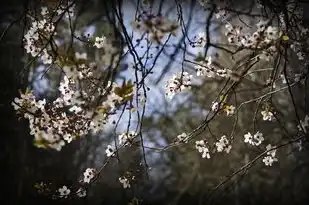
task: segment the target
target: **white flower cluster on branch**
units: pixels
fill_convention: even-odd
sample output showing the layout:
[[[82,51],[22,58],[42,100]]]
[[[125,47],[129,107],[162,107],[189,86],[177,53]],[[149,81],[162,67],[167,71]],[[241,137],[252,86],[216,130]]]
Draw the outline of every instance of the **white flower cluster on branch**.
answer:
[[[191,87],[192,81],[191,83],[192,75],[188,75],[190,74],[186,72],[179,72],[181,73],[174,74],[170,80],[168,80],[166,87],[166,93],[165,93],[167,97],[171,98],[176,94],[186,90],[189,90]]]
[[[225,135],[223,136],[222,136],[218,142],[216,142],[217,151],[220,152],[226,151],[224,152],[229,153],[232,147],[230,144],[229,140],[227,139]]]
[[[207,142],[204,140],[199,140],[201,141],[196,141],[195,144],[195,146],[199,153],[202,153],[202,158],[206,158],[208,159],[210,158],[210,154],[208,153],[210,153],[208,147],[206,146]]]
[[[12,104],[17,112],[24,113],[24,117],[29,120],[30,126],[30,134],[34,135],[35,139],[35,145],[44,148],[50,147],[59,151],[65,144],[65,142],[70,143],[72,140],[85,135],[91,132],[95,133],[102,130],[104,125],[108,119],[109,111],[115,108],[125,101],[125,98],[133,96],[133,90],[131,90],[122,97],[115,93],[116,90],[121,88],[115,84],[111,84],[112,88],[111,92],[104,92],[108,95],[106,101],[103,101],[101,106],[98,107],[93,110],[87,110],[83,108],[87,104],[87,100],[77,100],[80,96],[80,92],[74,88],[76,85],[74,81],[65,76],[59,87],[60,95],[57,99],[52,102],[46,103],[46,99],[37,101],[36,100],[32,92],[28,92],[25,94],[21,94],[21,98],[16,98]]]
[[[275,147],[272,147],[269,143],[266,147],[266,150],[271,150],[267,152],[267,156],[264,157],[262,161],[264,162],[266,166],[272,166],[273,163],[278,161],[278,159],[276,157],[276,149],[272,149]]]
[[[259,146],[264,140],[263,134],[262,133],[258,131],[259,132],[256,132],[253,136],[249,131],[248,133],[244,135],[244,142],[255,146]]]
[[[118,136],[119,140],[119,144],[122,145],[127,145],[132,143],[134,139],[137,135],[137,133],[133,131],[131,131],[123,133]]]

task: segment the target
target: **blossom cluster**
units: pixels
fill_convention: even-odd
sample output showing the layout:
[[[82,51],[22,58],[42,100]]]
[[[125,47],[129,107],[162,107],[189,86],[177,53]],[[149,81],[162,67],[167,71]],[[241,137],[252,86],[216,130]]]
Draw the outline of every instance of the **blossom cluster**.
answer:
[[[167,97],[171,98],[176,94],[182,92],[182,91],[190,89],[191,87],[192,81],[191,83],[192,75],[190,75],[186,72],[179,72],[181,73],[174,74],[170,80],[168,80],[166,87],[166,93],[165,93]]]
[[[272,148],[275,148],[270,145],[269,143],[266,147],[266,150],[271,150],[270,151],[267,152],[267,156],[264,157],[262,161],[264,162],[266,166],[272,166],[273,163],[278,161],[278,159],[276,157],[276,149],[274,149]],[[273,149],[273,150],[272,150],[270,149]]]
[[[189,139],[189,138],[188,134],[184,133],[181,134],[177,136],[177,141],[179,142],[188,143]]]
[[[108,145],[105,151],[105,152],[108,158],[109,157],[114,156],[116,151],[114,147],[110,145]]]
[[[90,182],[95,176],[95,169],[91,168],[87,168],[83,174],[84,177],[83,180],[84,183],[90,183]]]
[[[43,15],[43,19],[39,20],[33,20],[31,26],[24,36],[23,40],[24,42],[24,47],[27,53],[30,53],[32,57],[40,57],[44,65],[45,64],[51,64],[53,59],[46,48],[48,43],[48,40],[53,34],[55,30],[55,27],[52,21],[44,16]],[[45,42],[45,44],[43,43],[41,42]],[[44,8],[41,9],[44,10]]]
[[[197,152],[202,153],[202,158],[208,158],[208,159],[210,158],[210,154],[208,153],[210,153],[208,147],[206,146],[207,142],[204,140],[199,140],[201,141],[196,141],[195,144],[195,148],[199,151]]]
[[[262,133],[258,131],[259,132],[256,132],[253,136],[249,131],[248,133],[244,135],[244,142],[255,146],[259,146],[264,140],[263,134]]]
[[[66,17],[73,17],[74,13],[75,6],[72,2],[68,2],[68,4],[64,5],[59,5],[59,6],[55,13],[50,12],[50,9],[46,7],[41,7],[41,10],[39,18],[29,15],[32,21],[30,26],[28,30],[25,34],[23,40],[25,49],[27,53],[31,54],[32,57],[39,57],[43,64],[47,65],[52,64],[53,60],[52,49],[52,45],[54,42],[52,38],[56,34],[56,28],[55,23],[64,13]]]
[[[123,177],[119,177],[119,181],[122,185],[124,189],[130,188],[131,187],[130,182],[125,176],[121,176]]]
[[[64,185],[65,186],[63,186],[57,190],[58,195],[53,195],[53,198],[66,198],[71,194],[75,194],[79,197],[85,197],[86,195],[86,190],[82,188],[80,188],[74,193],[72,193],[72,192],[68,187]]]
[[[278,27],[270,26],[268,20],[261,20],[256,24],[257,30],[251,34],[249,33],[243,33],[243,27],[239,26],[233,26],[233,25],[229,23],[225,26],[227,30],[228,31],[224,34],[228,37],[228,42],[235,45],[250,48],[261,48],[266,46],[277,40],[282,36],[282,32],[280,31]]]
[[[131,131],[123,133],[118,136],[119,142],[120,145],[124,145],[124,146],[132,143],[133,139],[137,136],[137,133],[133,131]]]
[[[23,114],[24,118],[29,119],[30,129],[30,134],[35,136],[35,145],[44,148],[52,148],[59,151],[66,143],[70,143],[75,138],[88,134],[89,132],[96,133],[102,130],[107,121],[110,111],[120,105],[133,95],[133,89],[125,90],[127,92],[118,92],[122,88],[117,86],[117,84],[110,82],[111,92],[101,91],[107,96],[105,101],[99,106],[94,109],[86,109],[87,103],[92,103],[91,98],[87,101],[81,98],[79,90],[75,89],[75,81],[65,76],[58,89],[60,91],[60,95],[56,100],[47,103],[45,99],[37,101],[32,92],[27,92],[19,98],[15,98],[12,104],[17,112]]]
[[[170,20],[166,17],[161,16],[157,16],[150,14],[145,14],[138,16],[138,18],[133,22],[132,23],[132,27],[137,30],[144,32],[150,33],[150,38],[152,41],[159,42],[165,35],[170,33],[175,36],[177,31],[179,27],[179,24],[175,21]]]
[[[264,110],[265,111],[261,111],[262,117],[263,115],[263,120],[266,121],[270,121],[274,120],[274,116],[272,112]]]
[[[226,151],[224,152],[229,153],[232,147],[229,142],[230,141],[226,138],[225,134],[224,136],[222,136],[218,142],[216,142],[217,151],[220,152]]]
[[[206,60],[200,61],[195,66],[195,68],[197,76],[206,76],[212,78],[216,76],[223,77],[228,77],[230,73],[230,71],[224,68],[217,68],[217,66],[216,65],[212,63],[212,58],[213,57],[209,56],[204,59]]]

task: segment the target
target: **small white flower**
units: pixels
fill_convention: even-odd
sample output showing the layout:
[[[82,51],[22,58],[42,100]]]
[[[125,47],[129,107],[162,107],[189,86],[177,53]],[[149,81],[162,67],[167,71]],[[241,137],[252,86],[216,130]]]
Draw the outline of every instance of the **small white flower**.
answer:
[[[137,136],[137,133],[133,132],[135,131],[131,131],[127,133],[128,132],[126,132],[118,136],[119,140],[119,144],[122,145],[126,145],[131,142],[133,141],[131,140],[135,139],[133,138]]]
[[[213,112],[216,112],[219,108],[219,102],[212,102],[212,108],[211,108]]]
[[[249,131],[248,133],[244,135],[244,139],[245,137],[244,142],[246,143],[253,144],[251,145],[255,144],[253,142],[253,137],[251,133]]]
[[[207,40],[205,32],[200,32],[197,37],[197,40],[194,44],[194,46],[200,47],[204,47],[206,44]]]
[[[279,160],[275,157],[276,153],[276,149],[273,150],[270,149],[275,148],[270,145],[272,144],[268,144],[266,147],[266,150],[272,150],[270,151],[267,152],[267,156],[264,157],[262,161],[264,162],[266,166],[272,166],[273,163],[278,161]]]
[[[268,25],[269,20],[261,20],[255,25],[257,26],[257,30],[260,31],[264,31],[266,28],[267,23]]]
[[[90,183],[91,179],[93,179],[95,175],[95,169],[91,168],[87,168],[83,174],[84,176],[83,182],[86,183]]]
[[[279,29],[277,27],[269,26],[268,26],[265,32],[266,36],[267,39],[271,40],[275,40],[279,38],[280,34]]]
[[[94,46],[98,48],[103,48],[105,40],[105,37],[103,36],[101,37],[96,37],[95,40]]]
[[[254,133],[253,140],[254,138],[254,144],[255,146],[259,146],[264,140],[263,134],[262,133],[258,131],[255,135]]]
[[[210,56],[208,56],[203,62],[199,62],[199,64],[196,64],[195,67],[196,72],[197,76],[206,76],[211,78],[215,76],[216,75],[216,71],[215,73],[214,70],[212,66],[212,57]]]
[[[73,140],[72,135],[68,133],[66,133],[63,137],[63,139],[69,143]]]
[[[279,160],[275,157],[269,156],[265,156],[262,161],[264,162],[266,166],[272,166],[273,163],[278,161]]]
[[[261,111],[262,117],[263,115],[263,120],[266,121],[272,121],[274,118],[274,116],[272,112],[268,111]]]
[[[183,133],[177,136],[177,140],[180,142],[188,143],[189,137],[186,133]]]
[[[273,157],[275,157],[276,153],[276,149],[273,149],[274,147],[271,146],[271,144],[269,144],[266,146],[266,150],[270,150],[272,151],[267,152],[267,155],[269,155]],[[271,150],[272,148],[273,150]]]
[[[287,80],[284,75],[285,74],[281,74],[280,77],[282,79],[282,83],[285,84],[287,84]]]
[[[66,198],[70,193],[71,192],[70,189],[69,190],[66,186],[62,186],[64,187],[58,189],[59,194],[60,192],[60,197],[62,197]]]
[[[81,198],[86,196],[86,190],[82,188],[79,188],[76,193],[78,197],[80,197]]]
[[[74,112],[76,114],[82,111],[82,108],[75,105],[69,109],[70,112]]]
[[[226,137],[225,135],[223,136],[222,136],[220,140],[215,144],[217,148],[217,151],[219,152],[226,151],[224,152],[229,153],[232,147],[229,143],[229,141]]]
[[[42,99],[44,100],[39,100],[37,103],[37,107],[42,110],[44,110],[44,107],[46,103],[46,99]]]
[[[130,188],[131,186],[129,181],[126,177],[122,176],[124,177],[119,177],[119,181],[122,185],[124,189]]]
[[[46,7],[41,7],[41,15],[44,16],[47,14],[48,14],[48,8]]]
[[[107,157],[109,157],[114,156],[115,152],[115,149],[110,145],[108,145],[106,151],[105,151],[107,155]]]
[[[206,142],[203,140],[199,140],[201,141],[196,141],[195,144],[196,144],[195,146],[198,151],[198,152],[202,153],[202,158],[207,158],[209,159],[210,157],[209,150],[206,146]]]
[[[227,116],[233,115],[235,112],[235,106],[231,105],[226,105],[224,109],[224,111],[225,111]]]
[[[191,88],[191,83],[192,75],[190,75],[186,72],[179,72],[181,73],[174,74],[170,80],[169,79],[165,87],[166,88],[165,95],[170,98],[171,98],[176,94],[181,92],[185,90],[187,90]]]

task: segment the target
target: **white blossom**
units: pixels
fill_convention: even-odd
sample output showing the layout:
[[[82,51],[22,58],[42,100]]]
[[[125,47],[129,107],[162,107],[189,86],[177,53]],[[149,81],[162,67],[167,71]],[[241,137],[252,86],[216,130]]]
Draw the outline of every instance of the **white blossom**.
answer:
[[[206,76],[211,78],[215,76],[216,74],[213,70],[215,69],[212,66],[212,60],[211,56],[208,56],[203,62],[195,65],[195,68],[197,76]]]
[[[91,179],[93,179],[95,175],[95,169],[91,168],[87,168],[83,174],[84,177],[83,180],[84,183],[90,183]]]
[[[180,142],[188,143],[189,137],[186,133],[183,133],[177,136],[177,140]]]
[[[272,166],[273,163],[278,161],[279,160],[275,157],[269,156],[265,156],[262,161],[264,162],[266,166]]]
[[[75,105],[69,109],[70,112],[74,112],[76,114],[82,111],[82,108]]]
[[[244,139],[245,137],[244,142],[247,143],[248,143],[252,145],[254,144],[253,141],[253,137],[251,133],[249,131],[248,133],[244,135]]]
[[[99,49],[104,47],[104,45],[106,37],[102,36],[103,37],[96,37],[95,40],[94,46],[98,48],[99,48]]]
[[[44,16],[47,14],[48,14],[48,8],[46,7],[41,7],[41,15]]]
[[[195,41],[193,45],[197,47],[205,47],[207,41],[206,34],[205,32],[202,32],[198,33],[197,37],[197,41],[196,42]]]
[[[276,157],[276,149],[274,149],[272,148],[275,148],[270,145],[272,144],[268,144],[266,147],[266,150],[269,151],[266,154],[268,155],[264,157],[262,161],[264,162],[266,166],[272,166],[273,163],[278,161],[278,159]],[[270,150],[272,151],[270,151],[267,150]],[[274,150],[272,150],[271,149],[273,149]]]
[[[58,189],[58,191],[60,195],[60,197],[62,197],[66,198],[70,193],[71,192],[70,189],[69,190],[66,186],[62,186],[64,187]]]
[[[122,176],[123,177],[119,177],[119,181],[122,185],[124,189],[130,188],[131,186],[129,181],[126,177]]]
[[[263,134],[262,133],[258,131],[255,135],[254,133],[253,140],[253,142],[255,146],[259,146],[264,140]]]
[[[190,75],[186,72],[179,72],[181,73],[174,74],[170,80],[168,80],[168,81],[165,87],[166,87],[166,89],[165,93],[167,97],[172,98],[174,95],[183,91],[191,88],[191,83],[192,75]]]
[[[133,131],[131,131],[123,133],[118,136],[120,146],[121,145],[126,145],[131,142],[132,142],[132,141],[137,135],[137,133]]]
[[[212,102],[212,107],[211,108],[213,112],[214,112],[218,111],[219,107],[219,102]]]
[[[229,143],[229,141],[226,137],[225,135],[223,136],[222,136],[220,140],[215,144],[217,148],[217,151],[219,152],[226,151],[224,152],[229,153],[232,147]]]
[[[78,197],[80,197],[81,198],[86,196],[86,190],[82,188],[79,188],[76,193]]]
[[[265,111],[261,111],[262,117],[263,115],[263,120],[266,121],[271,121],[275,119],[273,113],[269,111],[263,110]]]
[[[244,142],[255,146],[259,146],[264,140],[263,134],[262,133],[258,131],[259,132],[256,132],[253,136],[249,131],[248,133],[244,135]]]
[[[110,145],[108,145],[106,151],[105,151],[107,155],[107,157],[109,157],[114,156],[115,152],[115,148],[114,148]]]
[[[46,103],[46,99],[42,99],[44,100],[39,100],[37,103],[37,107],[42,110],[44,110],[44,107]]]
[[[235,112],[235,106],[231,105],[226,105],[224,109],[224,111],[225,111],[227,116],[233,115]]]
[[[207,158],[209,159],[210,157],[209,150],[206,146],[206,142],[203,140],[199,140],[201,141],[197,141],[195,142],[195,146],[198,151],[198,152],[202,153],[202,158]]]

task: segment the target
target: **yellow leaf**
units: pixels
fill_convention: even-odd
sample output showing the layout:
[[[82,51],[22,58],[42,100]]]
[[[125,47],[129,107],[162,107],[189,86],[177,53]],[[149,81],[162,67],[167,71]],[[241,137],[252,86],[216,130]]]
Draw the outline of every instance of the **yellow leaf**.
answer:
[[[289,38],[287,35],[283,35],[282,38],[282,40],[286,41],[290,39]]]

